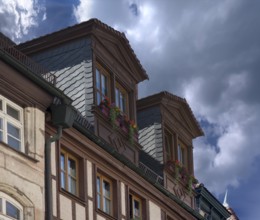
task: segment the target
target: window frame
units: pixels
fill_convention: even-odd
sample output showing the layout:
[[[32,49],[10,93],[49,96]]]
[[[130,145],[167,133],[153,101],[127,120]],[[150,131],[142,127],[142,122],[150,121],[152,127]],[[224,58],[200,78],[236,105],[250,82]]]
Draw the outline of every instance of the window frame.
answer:
[[[13,219],[23,220],[23,207],[20,203],[10,196],[5,193],[1,191],[0,192],[0,196],[1,206],[2,210],[0,210],[0,215],[1,219],[3,217],[4,220],[15,220]],[[19,218],[15,218],[7,214],[7,202],[9,203],[16,208],[19,212]]]
[[[0,113],[0,119],[2,119],[0,122],[1,123],[0,127],[0,131],[2,134],[2,140],[0,140],[1,141],[5,143],[13,149],[24,153],[25,149],[24,148],[24,109],[7,98],[3,97],[5,96],[0,95],[1,106]],[[18,138],[8,133],[8,124],[9,124],[18,130],[19,130],[19,135],[20,137]],[[9,114],[8,113],[7,106],[11,107],[12,108],[17,111],[18,115],[18,119],[17,119]],[[9,137],[19,142],[20,146],[18,147],[13,146],[8,143],[8,137]]]
[[[80,180],[79,179],[79,164],[80,162],[78,158],[69,152],[63,149],[60,150],[59,159],[60,163],[59,164],[60,168],[59,172],[60,182],[60,188],[73,195],[78,197],[80,192],[79,185]],[[75,187],[76,185],[75,194],[71,191],[69,189],[69,177],[71,177],[71,175],[69,175],[68,168],[68,160],[71,159],[75,162],[76,175],[74,178],[72,175],[72,177],[75,181]],[[62,162],[61,157],[62,153],[64,156],[64,166],[65,170],[62,169]],[[63,188],[62,183],[63,179],[62,177],[62,173],[64,173],[65,182],[64,180],[64,182],[65,186]]]
[[[133,219],[139,220],[143,220],[144,219],[143,216],[144,204],[143,199],[135,194],[130,192],[129,195],[129,216],[130,220]],[[135,216],[134,211],[135,213],[134,205],[134,201],[137,201],[139,203],[140,207],[140,216]],[[131,200],[132,198],[132,202]],[[132,217],[131,215],[132,213]]]
[[[98,172],[96,175],[96,201],[97,209],[107,214],[108,215],[113,216],[114,214],[114,204],[113,186],[114,188],[113,180],[102,174]],[[106,181],[110,186],[110,198],[105,197],[103,191],[103,181]],[[109,213],[104,210],[104,199],[108,199],[110,202],[110,208]],[[98,177],[99,179],[99,190],[98,187]],[[100,200],[99,201],[98,196],[100,196]],[[99,203],[100,201],[100,205]]]

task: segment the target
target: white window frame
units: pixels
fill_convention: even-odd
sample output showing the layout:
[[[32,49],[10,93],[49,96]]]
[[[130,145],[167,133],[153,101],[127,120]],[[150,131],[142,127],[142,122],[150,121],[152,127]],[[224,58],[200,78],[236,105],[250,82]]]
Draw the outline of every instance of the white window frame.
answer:
[[[6,212],[6,202],[9,202],[10,203],[20,211],[20,216],[19,220],[23,220],[24,219],[23,216],[23,208],[21,204],[13,198],[6,194],[2,192],[0,192],[0,197],[2,200],[2,212],[0,212],[0,219],[6,220],[10,220],[10,219],[14,220],[14,218],[7,215]]]
[[[20,130],[20,140],[19,138],[20,144],[20,150],[19,148],[18,151],[24,152],[24,123],[23,112],[23,108],[19,106],[13,102],[3,96],[0,95],[0,99],[2,102],[2,111],[0,108],[0,118],[2,119],[3,127],[1,131],[3,134],[3,139],[2,141],[7,144],[8,144],[8,138],[7,127],[7,123],[9,123],[16,127]],[[8,105],[18,111],[19,116],[19,120],[18,120],[7,114],[7,105]],[[11,146],[9,147],[12,147],[13,149],[17,149]]]

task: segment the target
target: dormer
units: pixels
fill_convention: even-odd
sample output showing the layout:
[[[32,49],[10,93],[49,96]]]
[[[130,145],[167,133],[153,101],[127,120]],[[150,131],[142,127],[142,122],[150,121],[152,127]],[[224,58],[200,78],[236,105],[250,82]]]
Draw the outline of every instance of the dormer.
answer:
[[[136,112],[137,84],[142,81],[149,78],[136,56],[124,34],[117,31],[96,19],[92,19],[88,21],[33,40],[19,45],[19,49],[49,70],[49,72],[56,76],[56,87],[60,89],[73,100],[73,105],[92,125],[95,134],[107,141],[120,153],[124,155],[133,162],[138,164],[138,152],[140,149],[135,132]]]
[[[163,92],[138,100],[137,104],[139,133],[139,143],[143,146],[143,151],[162,165],[163,171],[164,187],[176,195],[192,207],[194,207],[194,200],[189,191],[190,190],[188,184],[194,173],[193,160],[193,146],[192,142],[194,138],[201,136],[204,134],[185,99],[179,97],[166,92]],[[152,166],[151,169],[155,169]]]

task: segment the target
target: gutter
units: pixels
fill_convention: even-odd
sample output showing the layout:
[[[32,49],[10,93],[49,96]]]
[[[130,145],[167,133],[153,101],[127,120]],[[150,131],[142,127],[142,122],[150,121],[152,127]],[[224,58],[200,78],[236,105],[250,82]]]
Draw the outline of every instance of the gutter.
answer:
[[[65,95],[62,91],[58,89],[48,82],[43,78],[39,75],[38,75],[25,65],[11,55],[4,51],[0,49],[0,57],[5,61],[15,68],[25,76],[34,82],[46,91],[47,91],[52,95],[57,97],[61,99],[61,102],[68,105],[72,103],[72,99],[71,99]]]
[[[119,161],[135,172],[142,177],[156,188],[162,193],[174,201],[178,204],[184,209],[197,219],[202,220],[204,219],[204,217],[190,207],[185,203],[179,199],[173,194],[165,189],[165,188],[155,181],[147,176],[146,175],[142,170],[130,161],[124,156],[119,153],[107,143],[99,137],[98,137],[89,130],[80,125],[76,120],[73,124],[74,129],[75,128],[87,137],[92,141],[114,157]]]

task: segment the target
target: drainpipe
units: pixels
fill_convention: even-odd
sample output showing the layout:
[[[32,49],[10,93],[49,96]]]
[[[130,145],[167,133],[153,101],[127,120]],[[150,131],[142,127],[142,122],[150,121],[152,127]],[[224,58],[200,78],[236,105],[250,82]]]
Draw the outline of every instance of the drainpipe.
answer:
[[[52,116],[52,121],[53,125],[57,127],[57,133],[47,139],[45,145],[45,179],[46,191],[45,195],[46,215],[45,219],[48,220],[52,220],[53,214],[53,204],[52,187],[52,183],[51,162],[51,143],[58,141],[61,138],[63,129],[72,127],[76,115],[76,111],[72,108],[74,107],[64,104],[59,104],[61,105],[53,105],[51,106]]]
[[[46,193],[46,198],[45,202],[46,206],[46,220],[51,220],[53,215],[53,211],[52,190],[52,183],[51,164],[51,143],[54,142],[58,141],[61,138],[62,134],[62,126],[58,126],[57,133],[47,139],[45,145],[45,175]]]

